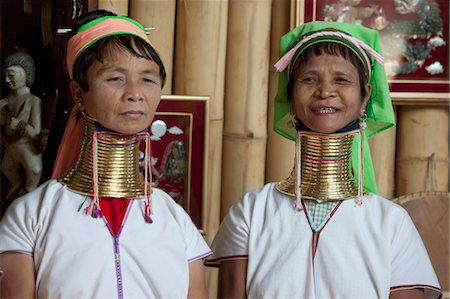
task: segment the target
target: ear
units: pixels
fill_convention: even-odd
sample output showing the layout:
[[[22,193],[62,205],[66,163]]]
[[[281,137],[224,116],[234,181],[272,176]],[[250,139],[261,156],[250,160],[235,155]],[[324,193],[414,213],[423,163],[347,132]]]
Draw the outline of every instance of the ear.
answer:
[[[372,88],[370,83],[367,83],[365,86],[365,91],[366,91],[364,99],[363,99],[360,111],[360,116],[363,116],[364,114],[365,113],[369,98],[370,98]]]
[[[291,111],[295,111],[295,102],[292,100],[288,101],[290,102],[290,109]]]
[[[78,82],[76,81],[71,81],[70,86],[72,98],[77,106],[79,110],[85,110],[84,104],[83,101],[83,92]]]

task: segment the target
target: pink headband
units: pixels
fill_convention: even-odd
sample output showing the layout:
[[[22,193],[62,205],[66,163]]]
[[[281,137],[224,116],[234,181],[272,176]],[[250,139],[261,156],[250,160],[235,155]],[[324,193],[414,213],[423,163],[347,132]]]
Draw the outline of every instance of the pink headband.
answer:
[[[133,35],[139,37],[151,45],[152,45],[144,31],[143,28],[138,27],[133,21],[123,17],[109,17],[103,21],[99,22],[83,31],[80,31],[69,40],[67,51],[67,57],[66,62],[68,71],[71,79],[73,79],[73,65],[77,57],[86,49],[96,41],[104,37],[123,34]]]
[[[303,45],[310,40],[317,37],[324,36],[336,36],[344,39],[348,41],[358,48],[364,57],[364,59],[369,67],[371,66],[370,60],[366,53],[370,54],[379,64],[384,64],[384,58],[374,50],[367,45],[362,41],[356,38],[341,32],[331,31],[323,31],[312,34],[298,42],[295,47],[290,50],[274,65],[277,71],[280,72],[284,71],[291,61],[298,48]],[[369,74],[370,77],[370,71]]]

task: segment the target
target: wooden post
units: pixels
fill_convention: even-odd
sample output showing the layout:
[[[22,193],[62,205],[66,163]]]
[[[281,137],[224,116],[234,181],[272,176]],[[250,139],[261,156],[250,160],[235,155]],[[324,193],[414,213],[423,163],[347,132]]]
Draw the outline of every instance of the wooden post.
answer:
[[[240,200],[245,192],[264,184],[265,172],[265,155],[267,136],[267,117],[268,79],[270,45],[271,0],[247,1],[232,0],[229,6],[226,77],[226,84],[223,169],[221,216],[224,217],[233,203]]]
[[[289,176],[293,166],[295,142],[290,141],[276,133],[273,129],[274,107],[274,99],[278,89],[278,75],[273,66],[279,60],[279,41],[283,35],[287,33],[290,29],[290,7],[291,5],[289,1],[273,1],[272,8],[272,17],[270,61],[269,89],[267,126],[268,134],[267,149],[266,166],[265,181],[270,182],[283,180]]]
[[[176,0],[130,0],[130,16],[140,22],[144,27],[155,28],[149,35],[150,40],[158,52],[164,64],[167,75],[165,85],[163,89],[163,94],[172,94],[173,61],[174,51],[175,22]]]
[[[396,141],[396,126],[394,126],[381,133],[380,133],[369,139],[370,150],[375,173],[375,177],[379,194],[387,199],[391,199],[395,197],[395,163]]]
[[[208,175],[205,179],[207,184],[207,195],[203,207],[203,221],[205,229],[207,242],[211,242],[218,228],[220,221],[220,196],[222,176],[221,168],[222,162],[223,105],[224,100],[225,64],[228,0],[214,1],[187,1],[181,0],[177,2],[176,17],[176,40],[173,89],[175,94],[184,95],[207,95],[211,97],[210,110],[208,166],[209,165]],[[209,298],[217,298],[217,280],[218,274],[217,269],[207,268],[207,276],[209,291]]]
[[[398,121],[397,155],[396,162],[397,169],[396,182],[396,196],[423,191],[448,191],[448,128],[449,114],[448,107],[410,106],[404,106],[399,108]]]
[[[98,0],[98,9],[102,9],[110,11],[117,14],[117,15],[124,16],[128,16],[128,4],[129,6],[128,0]]]

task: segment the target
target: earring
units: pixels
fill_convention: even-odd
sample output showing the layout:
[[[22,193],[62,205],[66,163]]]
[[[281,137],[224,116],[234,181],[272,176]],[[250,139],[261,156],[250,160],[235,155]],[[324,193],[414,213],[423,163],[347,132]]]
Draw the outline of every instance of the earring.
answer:
[[[291,111],[289,113],[289,118],[290,118],[287,124],[287,125],[289,129],[293,129],[297,127],[297,121],[298,123],[296,116],[296,114]]]
[[[366,124],[367,116],[366,112],[363,112],[363,116],[362,114],[359,118],[359,125],[361,130],[365,130],[367,127],[367,122]]]
[[[78,101],[77,106],[78,110],[83,111],[85,110],[85,107],[79,102]]]
[[[367,116],[365,110],[362,115],[359,118],[359,122],[360,132],[358,140],[358,198],[354,200],[356,200],[356,204],[360,207],[363,203],[364,189],[364,131],[367,127],[367,122],[366,124]]]

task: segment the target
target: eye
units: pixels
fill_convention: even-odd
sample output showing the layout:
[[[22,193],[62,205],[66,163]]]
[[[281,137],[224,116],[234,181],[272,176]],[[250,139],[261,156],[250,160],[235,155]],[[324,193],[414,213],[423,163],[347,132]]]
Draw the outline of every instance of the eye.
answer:
[[[144,82],[149,83],[156,83],[155,80],[154,80],[151,78],[143,78]]]
[[[306,76],[302,78],[300,78],[300,82],[303,83],[309,84],[310,83],[315,83],[317,82],[317,78],[313,76]]]
[[[107,79],[107,81],[114,82],[121,81],[123,80],[122,77],[117,76],[115,77],[111,77]]]
[[[335,79],[337,81],[335,82],[342,83],[346,83],[350,81],[345,77],[341,76],[340,76]]]

